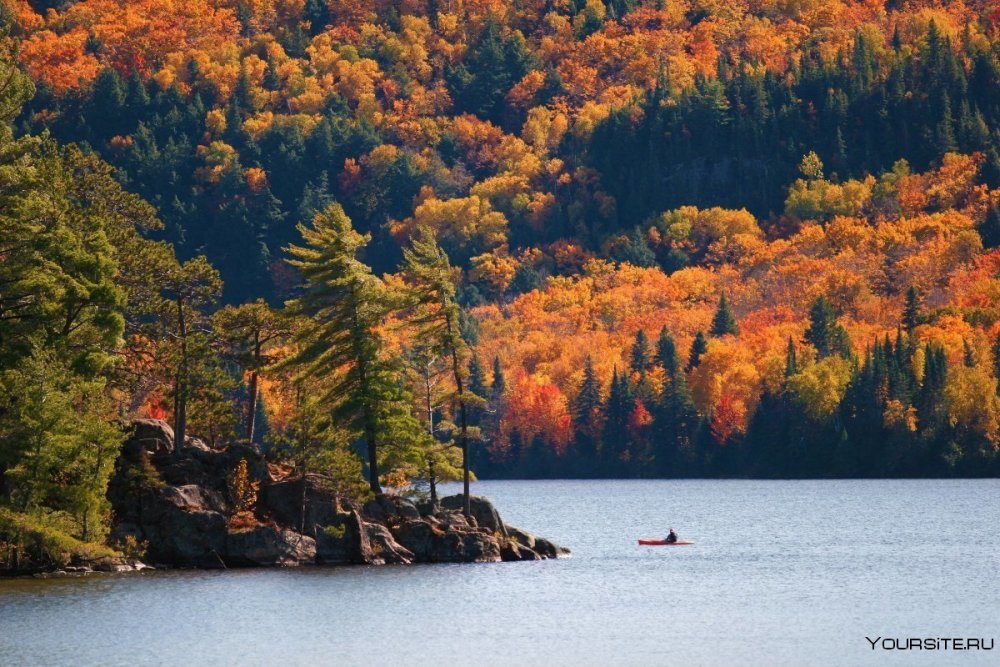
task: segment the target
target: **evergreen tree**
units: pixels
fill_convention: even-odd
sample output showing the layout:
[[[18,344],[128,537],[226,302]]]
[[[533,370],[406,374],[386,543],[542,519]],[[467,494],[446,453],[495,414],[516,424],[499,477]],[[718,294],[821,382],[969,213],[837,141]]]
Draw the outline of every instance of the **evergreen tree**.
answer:
[[[245,374],[249,372],[248,398],[244,413],[243,434],[249,443],[260,442],[257,426],[259,411],[259,383],[261,373],[271,360],[269,346],[290,334],[290,324],[268,306],[261,298],[254,302],[235,306],[227,306],[213,315],[213,330],[227,345],[229,354]]]
[[[699,420],[684,374],[675,368],[674,374],[668,374],[653,412],[654,449],[653,454],[657,471],[662,475],[675,477],[690,470],[692,448]]]
[[[913,331],[919,324],[921,320],[921,302],[919,294],[915,287],[911,286],[907,291],[903,315],[903,325],[907,333],[912,335]]]
[[[810,325],[805,334],[806,340],[815,347],[820,358],[836,354],[849,358],[852,354],[850,342],[847,332],[837,321],[837,315],[832,305],[821,295],[816,299],[809,313]]]
[[[784,374],[786,378],[794,375],[798,372],[797,359],[797,354],[795,344],[791,336],[790,335],[787,345],[785,370]]]
[[[643,330],[639,329],[636,334],[630,355],[630,372],[641,376],[645,375],[649,365],[649,346],[647,336]]]
[[[470,357],[468,370],[469,376],[469,389],[473,394],[485,400],[489,394],[488,388],[486,382],[485,369],[483,368],[481,360],[477,352],[473,350]]]
[[[994,205],[989,208],[985,220],[978,228],[980,234],[985,248],[994,248],[1000,245],[1000,206]]]
[[[420,326],[419,336],[430,348],[450,360],[451,374],[455,387],[453,399],[458,411],[458,444],[462,453],[464,513],[471,517],[469,448],[471,440],[479,440],[479,430],[469,424],[469,408],[485,405],[484,400],[468,390],[468,347],[460,332],[460,308],[456,300],[455,276],[447,256],[438,244],[429,228],[422,227],[417,230],[410,247],[404,250],[404,271],[416,309],[415,319]]]
[[[728,304],[724,293],[720,297],[717,310],[713,318],[710,331],[711,336],[739,335],[739,326]]]
[[[577,455],[583,460],[579,462],[583,465],[592,465],[600,448],[600,438],[601,412],[603,408],[603,403],[601,387],[593,366],[592,356],[588,355],[584,368],[583,377],[577,394],[572,403],[572,415],[576,437],[577,449]]]
[[[492,369],[493,380],[491,388],[493,397],[496,398],[502,398],[506,391],[506,383],[504,374],[501,365],[499,357],[495,356],[493,362],[493,371]]]
[[[409,412],[407,396],[397,377],[400,364],[386,349],[381,327],[385,319],[393,310],[397,300],[384,283],[357,257],[371,238],[355,231],[341,206],[334,204],[315,217],[311,226],[299,225],[305,246],[289,246],[290,263],[299,270],[304,281],[304,294],[286,305],[290,313],[304,319],[304,325],[291,337],[299,350],[283,364],[297,369],[300,379],[321,378],[328,380],[321,395],[336,423],[361,435],[367,446],[369,488],[376,493],[381,493],[379,474],[379,448],[384,446],[409,447],[424,433]]]
[[[615,368],[613,372],[608,398],[605,406],[604,423],[601,440],[603,444],[602,450],[606,469],[610,474],[617,475],[624,469],[624,458],[630,447],[628,436],[629,419],[635,403],[628,379],[624,374],[620,376]]]
[[[207,308],[215,301],[221,289],[221,282],[217,273],[204,257],[197,257],[183,264],[171,266],[163,276],[163,299],[160,306],[159,319],[164,329],[162,333],[164,339],[171,342],[168,357],[171,368],[175,447],[175,453],[179,453],[184,444],[187,433],[189,403],[200,389],[209,388],[213,383],[209,381],[220,379],[212,348],[212,341],[208,332]]]
[[[976,366],[975,352],[968,339],[963,339],[963,360],[965,367],[972,368]]]
[[[675,342],[667,327],[662,327],[657,344],[657,349],[655,357],[655,361],[664,371],[667,378],[675,378],[679,373],[679,361]]]
[[[708,351],[708,345],[706,337],[702,331],[698,331],[693,339],[689,354],[689,358],[686,367],[686,371],[690,372],[700,364],[702,355]]]

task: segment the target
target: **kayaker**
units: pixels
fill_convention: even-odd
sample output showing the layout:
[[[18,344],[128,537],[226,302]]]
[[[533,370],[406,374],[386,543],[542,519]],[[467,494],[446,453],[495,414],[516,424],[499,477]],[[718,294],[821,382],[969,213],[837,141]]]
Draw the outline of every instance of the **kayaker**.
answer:
[[[665,541],[669,544],[674,544],[678,541],[678,537],[673,528],[669,528],[669,533]]]

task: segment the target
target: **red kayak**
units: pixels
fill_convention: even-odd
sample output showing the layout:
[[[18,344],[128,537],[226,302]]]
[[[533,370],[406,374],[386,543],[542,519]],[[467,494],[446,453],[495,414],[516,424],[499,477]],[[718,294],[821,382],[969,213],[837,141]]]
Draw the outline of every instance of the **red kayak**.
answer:
[[[662,538],[641,538],[637,541],[639,545],[652,546],[677,546],[694,545],[693,541],[680,539],[675,542],[671,543]]]

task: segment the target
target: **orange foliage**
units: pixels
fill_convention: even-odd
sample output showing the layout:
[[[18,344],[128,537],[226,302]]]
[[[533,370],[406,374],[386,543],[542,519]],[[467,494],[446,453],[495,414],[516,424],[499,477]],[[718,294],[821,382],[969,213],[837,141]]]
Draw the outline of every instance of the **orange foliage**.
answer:
[[[557,386],[540,375],[532,374],[519,370],[507,397],[507,408],[501,421],[499,447],[503,449],[509,446],[511,436],[516,433],[523,443],[530,444],[535,438],[539,438],[553,448],[557,455],[562,454],[572,435],[571,422],[567,399]]]

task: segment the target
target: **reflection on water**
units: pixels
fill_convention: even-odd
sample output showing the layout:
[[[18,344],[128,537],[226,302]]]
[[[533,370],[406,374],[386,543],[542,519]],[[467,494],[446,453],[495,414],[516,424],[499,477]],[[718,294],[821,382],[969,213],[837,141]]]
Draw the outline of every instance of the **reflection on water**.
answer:
[[[1000,594],[996,586],[1000,545],[1000,480],[924,481],[623,481],[479,482],[474,491],[492,497],[506,520],[572,548],[571,559],[535,563],[179,572],[0,582],[0,665],[615,665],[656,665],[683,660],[687,665],[999,664],[1000,653],[873,652],[864,636],[1000,637]],[[683,548],[638,547],[636,537],[663,535],[671,525],[697,545]]]

